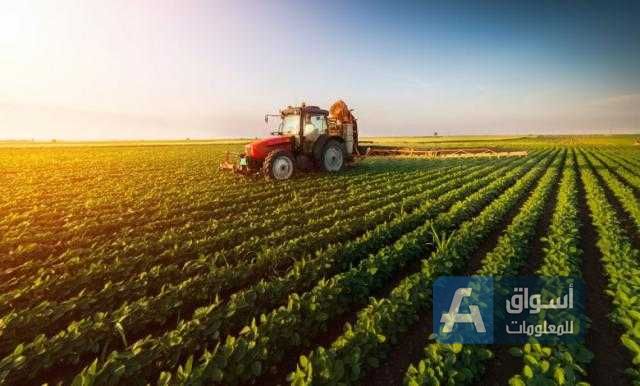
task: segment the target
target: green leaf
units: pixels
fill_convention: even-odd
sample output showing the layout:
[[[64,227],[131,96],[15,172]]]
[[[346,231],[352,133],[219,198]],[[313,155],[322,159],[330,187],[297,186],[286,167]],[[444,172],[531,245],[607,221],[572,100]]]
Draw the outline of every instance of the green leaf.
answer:
[[[635,354],[640,354],[640,345],[637,344],[634,340],[627,336],[623,335],[621,338],[623,345],[633,352]]]
[[[546,373],[549,369],[550,367],[550,363],[548,361],[544,360],[543,359],[540,363],[540,366],[542,373]]]
[[[518,376],[514,376],[516,377],[512,377],[509,381],[509,385],[512,386],[526,386],[526,383]]]
[[[299,362],[301,366],[303,369],[307,369],[309,365],[309,360],[305,355],[301,355],[299,359]]]
[[[523,372],[524,376],[530,379],[533,378],[534,374],[532,369],[529,365],[525,365],[523,369]]]
[[[169,386],[172,376],[170,372],[163,371],[160,375],[157,382],[157,386]]]
[[[19,355],[23,352],[24,348],[24,344],[22,343],[17,346],[16,347],[13,352],[13,355]]]
[[[517,347],[513,347],[509,349],[509,353],[513,356],[518,357],[522,357],[523,355],[523,350]]]
[[[565,383],[565,374],[564,369],[560,368],[561,367],[556,367],[556,369],[554,371],[554,380],[560,385],[564,385]]]
[[[127,339],[126,338],[125,331],[123,326],[120,322],[116,322],[115,324],[115,328],[118,333],[120,334],[123,344],[125,348],[128,347]]]

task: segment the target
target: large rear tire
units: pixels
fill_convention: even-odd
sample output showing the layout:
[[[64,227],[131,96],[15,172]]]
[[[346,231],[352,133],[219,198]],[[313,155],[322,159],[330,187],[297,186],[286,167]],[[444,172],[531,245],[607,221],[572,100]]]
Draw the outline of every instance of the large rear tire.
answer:
[[[288,179],[293,175],[294,169],[294,161],[293,157],[289,151],[281,150],[275,150],[268,154],[264,161],[262,168],[263,173],[266,178],[274,180],[284,180]]]
[[[343,169],[345,164],[346,156],[346,152],[344,144],[342,142],[335,140],[329,140],[325,145],[323,149],[321,159],[320,165],[322,169],[328,172],[337,172]]]

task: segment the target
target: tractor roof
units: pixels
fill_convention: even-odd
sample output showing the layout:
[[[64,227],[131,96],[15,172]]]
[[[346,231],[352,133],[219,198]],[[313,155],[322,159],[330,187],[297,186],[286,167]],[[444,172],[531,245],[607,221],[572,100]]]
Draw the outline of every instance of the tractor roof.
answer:
[[[330,113],[326,110],[322,109],[317,106],[305,106],[304,104],[301,106],[289,106],[281,111],[281,115],[289,115],[300,114],[302,112],[310,114],[327,115]]]

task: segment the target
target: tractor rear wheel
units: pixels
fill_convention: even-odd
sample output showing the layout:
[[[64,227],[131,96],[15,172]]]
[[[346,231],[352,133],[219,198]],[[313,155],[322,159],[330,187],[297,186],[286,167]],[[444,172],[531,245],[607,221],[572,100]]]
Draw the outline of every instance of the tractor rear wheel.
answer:
[[[289,151],[281,150],[275,150],[268,154],[264,161],[262,168],[263,173],[266,178],[277,180],[284,180],[288,179],[292,176],[294,169],[294,161],[293,157]]]
[[[335,172],[340,171],[343,167],[345,163],[345,156],[346,152],[345,149],[344,144],[336,140],[329,140],[325,145],[322,154],[320,162],[322,169],[329,172]]]

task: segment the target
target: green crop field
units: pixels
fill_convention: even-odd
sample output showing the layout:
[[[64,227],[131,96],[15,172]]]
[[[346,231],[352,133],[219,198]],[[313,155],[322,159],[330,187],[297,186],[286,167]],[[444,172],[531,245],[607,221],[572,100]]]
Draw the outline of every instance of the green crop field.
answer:
[[[0,142],[0,384],[153,385],[401,384],[414,385],[477,384],[640,384],[640,147],[631,136],[535,137],[373,138],[373,142],[421,147],[487,147],[529,150],[527,157],[471,159],[368,158],[337,174],[309,173],[281,183],[223,173],[217,169],[226,151],[241,151],[243,142],[219,141],[84,143]],[[431,287],[439,275],[507,275],[582,276],[587,284],[587,315],[592,323],[583,343],[545,346],[532,341],[522,346],[443,345],[431,340]]]

